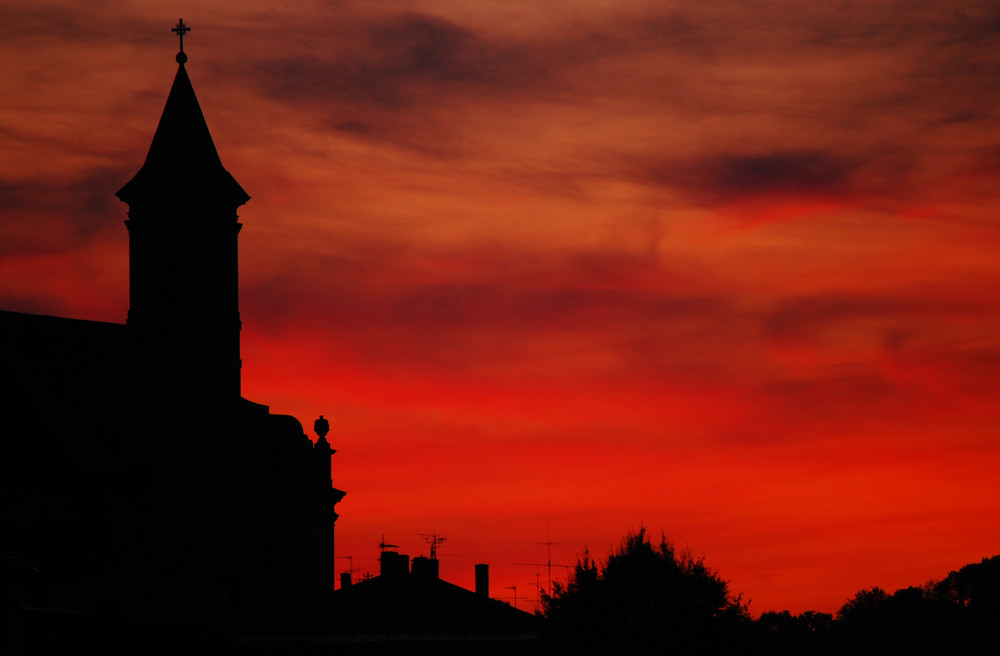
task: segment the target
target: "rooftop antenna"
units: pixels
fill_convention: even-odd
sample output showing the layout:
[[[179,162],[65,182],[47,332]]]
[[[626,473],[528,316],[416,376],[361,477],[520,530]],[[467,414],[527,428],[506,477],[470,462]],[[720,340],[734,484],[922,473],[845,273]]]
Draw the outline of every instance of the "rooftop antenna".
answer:
[[[537,543],[535,544],[543,544],[547,546],[547,559],[548,583],[547,594],[551,594],[552,588],[552,576],[551,572],[552,568],[551,547],[554,544],[561,544],[563,543],[551,542],[551,511],[548,512],[547,533],[547,539],[545,542]]]
[[[543,588],[540,583],[540,572],[536,571],[535,574],[535,582],[528,582],[527,585],[535,587],[536,593],[536,597],[533,601],[527,594],[521,597],[522,600],[528,602],[534,601],[536,610],[537,611],[541,610],[542,606],[541,596]],[[504,589],[514,589],[516,594],[516,586],[509,586]],[[513,563],[516,565],[530,565],[526,563]]]
[[[438,536],[435,532],[431,534],[426,534],[418,533],[417,535],[421,536],[427,543],[431,545],[430,550],[430,559],[437,559],[437,546],[446,540],[446,538],[442,536]]]
[[[336,558],[341,559],[349,559],[349,568],[347,571],[353,579],[353,575],[356,571],[360,572],[360,568],[355,569],[353,566],[353,558],[352,554],[347,556],[336,556]]]
[[[346,570],[352,574],[356,571],[360,571],[360,568],[353,568],[353,558],[352,554],[347,556],[336,556],[336,558],[341,559],[349,559],[349,568],[350,569]]]
[[[567,569],[571,569],[575,566],[556,563],[554,565],[550,559],[545,563],[533,563],[515,562],[514,565],[521,566],[544,567],[548,568],[548,584],[549,588],[546,592],[547,595],[551,593],[552,580],[551,577],[551,567],[561,567]],[[535,543],[538,544],[562,544],[560,543],[546,543]],[[541,589],[540,585],[537,586]]]
[[[380,553],[383,553],[387,547],[390,548],[398,548],[398,545],[386,543],[385,541],[384,534],[382,534],[381,539],[379,545],[378,545],[380,549]]]
[[[548,541],[536,543],[537,544],[547,546],[547,561],[546,563],[548,580],[547,587],[547,594],[551,593],[552,587],[552,570],[551,547],[554,544],[561,544],[563,543],[554,542],[547,540]],[[561,565],[565,568],[570,566]]]
[[[513,590],[513,606],[516,610],[517,606],[517,587],[516,585],[514,586],[505,586],[505,589],[509,589]]]
[[[549,513],[549,518],[548,539],[543,542],[537,542],[533,544],[544,545],[547,547],[547,559],[546,563],[525,563],[521,562],[512,564],[523,566],[546,567],[547,571],[548,584],[546,594],[550,595],[552,591],[552,569],[553,565],[551,557],[551,546],[565,543],[551,541],[551,513]],[[570,569],[574,566],[561,564],[557,564],[554,566]]]
[[[509,589],[513,591],[513,606],[516,610],[518,600],[531,602],[527,596],[518,596],[517,591],[517,585],[511,586],[505,586],[505,589]]]

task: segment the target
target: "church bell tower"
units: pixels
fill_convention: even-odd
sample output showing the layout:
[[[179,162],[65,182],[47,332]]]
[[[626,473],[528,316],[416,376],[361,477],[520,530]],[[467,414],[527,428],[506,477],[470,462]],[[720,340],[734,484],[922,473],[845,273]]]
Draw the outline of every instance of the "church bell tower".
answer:
[[[238,303],[238,259],[237,238],[241,227],[236,210],[250,198],[221,162],[184,65],[188,59],[183,50],[183,37],[189,29],[181,20],[174,30],[180,38],[179,66],[143,166],[116,194],[127,205],[130,265],[130,303],[127,323],[153,366],[191,383],[192,388],[240,396],[240,319]]]

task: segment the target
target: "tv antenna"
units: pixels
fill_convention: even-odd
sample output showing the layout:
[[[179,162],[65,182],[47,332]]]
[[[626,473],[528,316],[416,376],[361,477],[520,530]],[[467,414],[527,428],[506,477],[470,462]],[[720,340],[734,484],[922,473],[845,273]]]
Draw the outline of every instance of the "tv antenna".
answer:
[[[552,567],[561,567],[567,569],[571,569],[575,566],[556,563],[553,564],[550,557],[546,563],[531,563],[517,562],[512,564],[519,566],[543,567],[547,568],[548,574],[548,588],[545,594],[551,594],[552,586],[552,577],[551,573]],[[562,544],[560,543],[535,543],[538,544]]]
[[[505,586],[505,589],[511,589],[513,592],[513,606],[516,610],[517,606],[517,587],[516,585],[514,586]]]
[[[541,591],[542,589],[540,583],[540,573],[536,569],[535,576],[535,583],[534,583],[536,591],[536,609],[541,609]]]
[[[511,586],[505,586],[504,590],[505,589],[509,589],[513,591],[513,606],[516,610],[517,606],[517,602],[519,598],[524,601],[531,601],[526,597],[518,597],[517,590],[517,585]]]
[[[515,565],[541,567],[546,567],[547,571],[547,577],[548,581],[546,595],[551,594],[552,588],[552,569],[553,565],[551,555],[551,546],[565,544],[560,542],[555,542],[551,540],[551,528],[549,528],[547,541],[541,542],[536,542],[535,545],[545,545],[547,548],[547,556],[546,563],[514,563]],[[571,565],[556,564],[555,566],[570,569]],[[551,522],[551,515],[548,521]]]
[[[360,568],[353,568],[353,558],[352,554],[347,556],[336,556],[336,558],[341,559],[348,559],[349,563],[349,568],[347,571],[352,579],[356,571],[359,572],[361,571]]]
[[[398,548],[398,545],[386,543],[385,540],[384,534],[382,534],[379,545],[380,550],[380,554],[384,552],[386,548]]]
[[[420,536],[430,545],[430,559],[437,559],[437,546],[445,541],[447,537],[438,536],[436,532],[430,534],[416,533]]]

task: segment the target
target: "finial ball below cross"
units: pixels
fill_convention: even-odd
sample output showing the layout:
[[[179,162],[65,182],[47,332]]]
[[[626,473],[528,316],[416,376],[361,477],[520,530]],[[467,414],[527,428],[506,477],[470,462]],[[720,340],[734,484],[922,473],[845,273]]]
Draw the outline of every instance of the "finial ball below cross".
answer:
[[[171,30],[178,34],[180,42],[180,49],[176,57],[177,62],[180,64],[184,64],[187,60],[187,56],[183,51],[183,40],[186,33],[190,31],[190,27],[184,24],[183,19],[179,19],[177,26]]]

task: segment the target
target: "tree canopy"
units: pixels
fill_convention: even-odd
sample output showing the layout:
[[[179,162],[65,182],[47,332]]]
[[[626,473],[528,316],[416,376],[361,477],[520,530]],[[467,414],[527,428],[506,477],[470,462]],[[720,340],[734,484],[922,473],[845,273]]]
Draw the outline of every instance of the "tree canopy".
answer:
[[[1000,652],[1000,555],[951,571],[943,580],[901,589],[891,594],[878,587],[863,589],[847,600],[835,615],[809,611],[796,616],[787,611],[769,611],[753,622],[741,595],[731,595],[727,584],[699,558],[678,552],[662,535],[658,543],[651,542],[644,527],[627,534],[621,544],[600,562],[584,551],[565,585],[555,584],[551,596],[542,596],[543,615],[576,635],[582,648],[595,656],[627,654],[741,654],[776,656],[808,654],[830,656],[848,653],[863,656],[895,654],[946,656],[983,656]]]
[[[554,584],[552,595],[543,597],[543,612],[548,618],[574,632],[593,654],[616,654],[669,652],[674,654],[723,652],[735,646],[749,625],[749,615],[741,595],[733,596],[729,593],[728,584],[704,564],[703,559],[677,553],[673,545],[663,537],[655,544],[649,541],[644,527],[626,535],[621,545],[610,553],[603,564],[593,560],[587,551],[578,561],[566,585]]]

